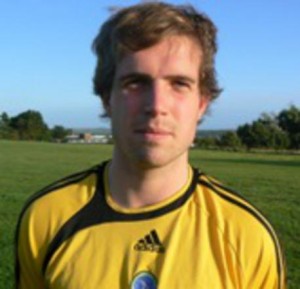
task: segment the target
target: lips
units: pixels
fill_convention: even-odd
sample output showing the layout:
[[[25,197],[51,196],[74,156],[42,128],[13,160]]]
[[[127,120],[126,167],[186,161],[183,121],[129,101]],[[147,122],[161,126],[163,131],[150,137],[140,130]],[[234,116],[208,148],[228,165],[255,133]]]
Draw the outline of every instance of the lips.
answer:
[[[141,127],[143,128],[139,128],[134,131],[136,135],[145,140],[149,142],[154,142],[161,141],[166,139],[172,135],[172,132],[169,130],[164,128],[152,127]]]
[[[157,128],[148,127],[146,128],[140,128],[135,130],[136,133],[145,134],[152,134],[163,135],[167,135],[171,134],[170,131],[169,131],[165,129]]]

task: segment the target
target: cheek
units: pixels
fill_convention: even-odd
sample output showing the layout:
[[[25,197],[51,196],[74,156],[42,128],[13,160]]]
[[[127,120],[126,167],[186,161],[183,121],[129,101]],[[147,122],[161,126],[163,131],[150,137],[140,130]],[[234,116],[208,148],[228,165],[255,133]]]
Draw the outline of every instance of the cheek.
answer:
[[[182,124],[185,124],[189,126],[193,124],[194,122],[195,124],[198,122],[199,114],[199,102],[195,101],[190,101],[186,102],[184,101],[180,103],[177,103],[173,110],[174,111],[174,115],[184,123]]]
[[[123,97],[121,102],[119,105],[125,114],[129,115],[127,116],[135,115],[141,112],[142,106],[142,104],[139,98],[137,97]]]
[[[120,94],[115,94],[111,96],[110,107],[111,114],[115,116],[116,117],[120,118],[132,115],[132,114],[136,114],[139,110],[141,105],[136,97],[130,97]]]

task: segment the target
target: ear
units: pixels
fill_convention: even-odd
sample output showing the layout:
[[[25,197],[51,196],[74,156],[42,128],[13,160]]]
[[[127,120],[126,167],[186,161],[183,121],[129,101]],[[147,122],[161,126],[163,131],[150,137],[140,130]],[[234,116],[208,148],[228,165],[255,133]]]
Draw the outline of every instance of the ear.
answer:
[[[105,111],[105,115],[109,117],[111,117],[111,109],[110,105],[105,105],[104,107]]]
[[[109,117],[111,117],[111,103],[110,105],[111,100],[110,97],[106,97],[104,98],[105,102],[104,100],[103,105],[105,111],[105,115]]]
[[[201,95],[200,98],[199,104],[198,117],[198,121],[200,121],[206,112],[210,102],[209,97],[205,96],[206,95]]]

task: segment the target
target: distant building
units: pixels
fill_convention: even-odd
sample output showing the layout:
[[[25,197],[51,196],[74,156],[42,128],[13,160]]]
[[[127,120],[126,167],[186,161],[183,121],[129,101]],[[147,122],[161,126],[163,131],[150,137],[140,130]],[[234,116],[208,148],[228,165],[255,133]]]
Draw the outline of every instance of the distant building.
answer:
[[[78,143],[80,142],[80,138],[79,134],[70,134],[72,135],[67,135],[64,140],[64,142],[71,143]]]
[[[99,134],[99,135],[88,133],[82,133],[78,134],[73,134],[66,136],[65,141],[67,143],[75,143],[92,144],[96,143],[105,144],[110,143],[112,139],[112,136],[109,134]]]

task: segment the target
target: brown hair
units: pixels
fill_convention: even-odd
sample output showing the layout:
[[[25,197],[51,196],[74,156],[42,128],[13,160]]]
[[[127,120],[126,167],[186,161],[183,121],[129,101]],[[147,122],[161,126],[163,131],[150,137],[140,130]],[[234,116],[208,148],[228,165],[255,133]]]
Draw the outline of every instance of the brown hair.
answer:
[[[216,37],[217,29],[210,19],[205,15],[196,11],[192,6],[177,6],[160,2],[139,4],[119,10],[116,14],[112,15],[102,26],[101,30],[94,40],[92,48],[97,57],[97,63],[93,80],[95,94],[100,96],[105,108],[109,103],[109,99],[117,63],[126,53],[130,53],[150,47],[158,43],[164,38],[169,36],[180,35],[188,36],[196,40],[200,45],[203,55],[203,61],[200,72],[200,87],[201,93],[211,101],[218,97],[221,91],[218,85],[214,65],[214,57],[217,50]]]

